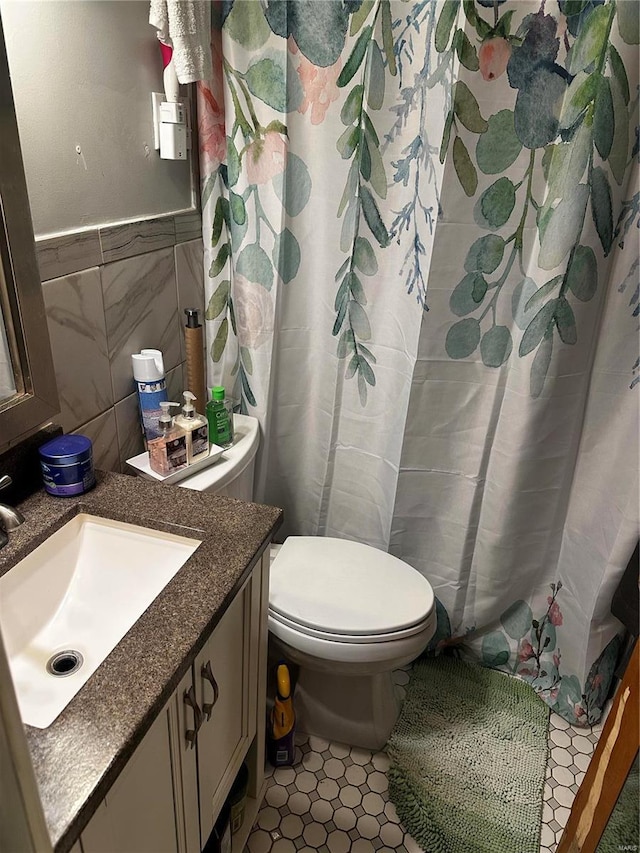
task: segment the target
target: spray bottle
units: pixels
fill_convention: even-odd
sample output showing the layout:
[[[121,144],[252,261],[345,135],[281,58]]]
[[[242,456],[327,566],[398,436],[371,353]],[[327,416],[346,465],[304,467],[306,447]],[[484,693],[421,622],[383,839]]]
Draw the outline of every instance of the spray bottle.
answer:
[[[274,706],[271,712],[267,746],[268,758],[271,764],[275,767],[294,764],[295,746],[294,742],[295,730],[295,715],[291,692],[290,675],[287,665],[282,661],[278,664],[276,673],[277,689]]]
[[[162,432],[159,427],[159,421],[161,413],[160,403],[168,400],[162,354],[160,350],[152,349],[143,349],[140,353],[131,355],[133,373],[137,388],[143,433],[147,442],[159,437]]]

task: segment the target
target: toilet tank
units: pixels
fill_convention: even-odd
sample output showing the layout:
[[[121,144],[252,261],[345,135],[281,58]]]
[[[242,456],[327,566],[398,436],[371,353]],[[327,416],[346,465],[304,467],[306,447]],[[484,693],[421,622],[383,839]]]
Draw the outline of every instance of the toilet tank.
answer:
[[[214,464],[199,471],[177,483],[179,487],[218,494],[251,502],[253,497],[255,458],[259,443],[259,424],[255,417],[235,414],[234,419],[234,444],[226,450],[220,460]]]

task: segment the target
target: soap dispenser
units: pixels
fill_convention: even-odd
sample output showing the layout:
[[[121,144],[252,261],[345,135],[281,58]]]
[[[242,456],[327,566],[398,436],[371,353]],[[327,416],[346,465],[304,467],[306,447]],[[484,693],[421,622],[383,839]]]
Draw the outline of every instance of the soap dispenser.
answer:
[[[175,423],[186,432],[187,442],[187,464],[195,462],[209,454],[208,425],[206,418],[196,412],[192,403],[196,398],[194,394],[189,391],[183,391],[184,402],[181,414],[176,416]]]
[[[166,401],[159,402],[162,412],[157,425],[161,436],[148,442],[149,460],[150,467],[158,474],[166,476],[187,466],[187,435],[185,431],[176,425],[170,413],[170,407],[179,407],[178,403]]]

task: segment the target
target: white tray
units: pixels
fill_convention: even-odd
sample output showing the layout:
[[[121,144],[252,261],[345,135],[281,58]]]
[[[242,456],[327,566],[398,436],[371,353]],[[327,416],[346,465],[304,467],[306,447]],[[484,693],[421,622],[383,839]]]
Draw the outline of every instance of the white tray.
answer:
[[[146,451],[136,456],[126,460],[127,465],[133,469],[140,476],[149,480],[165,483],[175,483],[213,464],[218,461],[224,452],[223,448],[216,445],[211,445],[209,455],[185,467],[165,476],[159,474],[151,469],[149,462],[149,455]]]

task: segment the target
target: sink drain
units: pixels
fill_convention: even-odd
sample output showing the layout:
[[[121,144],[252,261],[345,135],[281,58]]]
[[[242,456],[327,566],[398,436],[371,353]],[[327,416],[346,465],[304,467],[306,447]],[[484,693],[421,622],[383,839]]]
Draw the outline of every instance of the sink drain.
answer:
[[[69,676],[76,672],[82,665],[84,660],[82,655],[79,651],[73,650],[64,650],[53,655],[46,664],[46,669],[49,674],[59,677]]]

